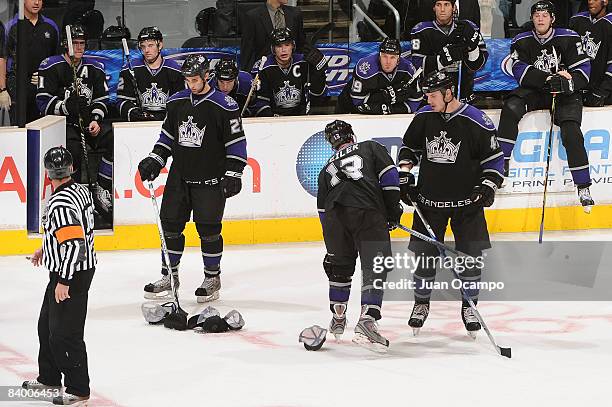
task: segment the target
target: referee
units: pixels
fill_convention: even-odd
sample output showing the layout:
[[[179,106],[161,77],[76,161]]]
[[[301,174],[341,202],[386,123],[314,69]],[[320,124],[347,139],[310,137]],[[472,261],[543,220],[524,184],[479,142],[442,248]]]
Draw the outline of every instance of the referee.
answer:
[[[49,282],[47,286],[38,322],[39,350],[38,362],[39,366],[39,375],[37,379],[24,382],[22,387],[28,389],[59,389],[62,384],[62,373],[64,377],[65,392],[53,398],[53,405],[80,405],[89,399],[90,394],[86,347],[84,340],[84,328],[87,311],[88,292],[94,274],[96,262],[93,233],[94,222],[92,196],[86,187],[71,180],[73,161],[70,152],[63,147],[53,147],[45,154],[44,165],[52,184],[54,191],[48,203],[47,214],[43,219],[44,229],[43,246],[32,255],[31,261],[36,267],[43,263],[49,271]]]

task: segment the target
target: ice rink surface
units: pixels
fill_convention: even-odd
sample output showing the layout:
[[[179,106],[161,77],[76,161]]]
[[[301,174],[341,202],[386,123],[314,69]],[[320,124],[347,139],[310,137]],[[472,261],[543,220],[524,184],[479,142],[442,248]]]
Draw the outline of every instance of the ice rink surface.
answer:
[[[377,355],[351,343],[352,331],[359,314],[359,290],[355,283],[349,306],[349,328],[340,344],[329,338],[320,352],[307,352],[297,340],[300,330],[315,323],[327,327],[330,317],[327,300],[327,281],[321,266],[324,249],[323,243],[293,244],[227,247],[224,253],[221,300],[211,303],[223,314],[234,308],[243,314],[246,324],[242,331],[219,334],[199,334],[192,331],[180,332],[146,324],[140,312],[143,285],[158,278],[160,254],[155,250],[98,253],[99,266],[92,285],[86,331],[92,394],[89,406],[213,406],[267,407],[442,406],[601,406],[610,404],[609,384],[612,361],[612,302],[483,302],[478,306],[500,345],[512,347],[513,359],[500,358],[494,351],[482,330],[475,342],[466,335],[461,322],[458,302],[434,302],[427,323],[416,339],[407,324],[412,302],[385,302],[379,329],[392,342],[387,355]],[[18,385],[25,379],[36,377],[38,343],[36,323],[47,278],[45,270],[32,267],[24,256],[0,257],[0,386]],[[189,248],[181,261],[181,304],[192,315],[205,307],[196,303],[194,291],[202,281],[202,260],[197,248]],[[580,233],[546,233],[548,240],[612,240],[612,231]],[[534,234],[498,235],[497,239],[538,240]],[[45,406],[44,402],[0,402],[0,406]]]

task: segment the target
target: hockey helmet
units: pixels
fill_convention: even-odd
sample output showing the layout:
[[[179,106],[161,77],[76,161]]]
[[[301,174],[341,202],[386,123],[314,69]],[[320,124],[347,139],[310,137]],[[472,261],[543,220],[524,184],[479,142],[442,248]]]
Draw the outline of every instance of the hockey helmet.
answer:
[[[453,79],[447,72],[443,71],[434,71],[425,78],[421,84],[421,87],[423,94],[432,93],[436,91],[441,91],[444,95],[446,89],[450,89],[454,96],[455,93],[455,84]]]
[[[382,53],[397,55],[401,55],[401,45],[399,40],[393,38],[387,37],[381,42],[381,43],[379,47],[379,52]]]
[[[216,78],[219,79],[229,81],[237,78],[239,71],[235,62],[232,58],[224,57],[216,64],[214,69]]]
[[[183,76],[187,77],[199,75],[203,79],[205,78],[205,74],[209,71],[210,67],[210,62],[208,58],[204,55],[200,54],[190,54],[185,60],[182,66],[181,71]]]
[[[121,41],[122,38],[129,39],[131,38],[131,33],[127,27],[117,26],[108,26],[102,34],[102,40],[109,41]]]
[[[550,15],[550,16],[554,18],[555,16],[555,7],[553,3],[547,0],[540,0],[531,6],[531,17],[535,13],[539,11],[547,11]]]
[[[342,145],[346,143],[354,142],[354,133],[351,125],[345,121],[339,120],[335,120],[332,122],[327,124],[325,128],[325,136],[326,140],[330,143],[333,149],[336,150]]]
[[[159,41],[159,42],[163,41],[163,35],[162,33],[157,26],[154,26],[150,27],[144,27],[140,32],[138,36],[138,43],[140,43],[144,41],[149,40]]]
[[[199,34],[201,36],[207,36],[209,33],[211,25],[211,18],[213,18],[216,11],[216,7],[209,7],[198,12],[195,19],[195,29]]]
[[[434,1],[434,5],[439,1],[446,1],[450,2],[453,6],[455,6],[456,0],[436,0]]]
[[[87,41],[87,34],[84,27],[80,24],[75,24],[70,26],[70,33],[72,40],[79,39]],[[67,36],[65,28],[62,32],[62,45],[66,51],[68,48],[68,41]]]
[[[50,179],[61,179],[70,177],[72,172],[73,160],[71,153],[64,147],[59,146],[57,147],[53,147],[46,152],[44,158],[44,166]]]
[[[295,45],[294,39],[291,30],[288,28],[278,28],[271,31],[271,36],[272,52],[274,51],[274,47],[290,42]]]

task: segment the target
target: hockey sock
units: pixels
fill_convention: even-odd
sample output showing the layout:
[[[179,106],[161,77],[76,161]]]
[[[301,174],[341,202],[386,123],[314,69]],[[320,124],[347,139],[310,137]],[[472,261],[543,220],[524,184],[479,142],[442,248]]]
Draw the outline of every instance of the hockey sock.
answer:
[[[472,267],[467,267],[459,276],[462,282],[463,288],[466,295],[471,298],[476,304],[478,300],[479,292],[478,284],[481,280],[481,276],[482,268],[474,266]],[[467,303],[467,299],[463,298],[463,304],[466,305]]]
[[[172,269],[177,270],[184,250],[185,242],[185,236],[181,233],[172,232],[168,232],[164,231],[164,234],[168,251],[170,261]],[[168,269],[165,262],[164,256],[162,251],[162,275],[168,275]]]
[[[215,236],[206,236],[201,239],[201,249],[205,273],[206,277],[213,277],[220,274],[220,265],[223,249],[223,237],[219,234]]]
[[[108,191],[111,191],[112,185],[113,162],[103,157],[102,158],[99,165],[98,176],[98,182],[100,186]]]
[[[351,279],[348,279],[348,281],[341,282],[329,281],[329,295],[330,309],[332,313],[335,313],[335,306],[339,304],[346,306],[348,302],[350,294],[351,286]]]
[[[568,165],[575,185],[580,186],[590,186],[591,182],[588,158],[584,145],[584,138],[582,132],[578,123],[571,121],[566,121],[561,124],[561,137],[563,145],[566,150]]]
[[[420,303],[429,303],[432,291],[431,287],[435,280],[435,271],[432,273],[424,273],[425,270],[417,270],[414,274],[413,278],[414,286],[415,286],[414,291],[415,302]]]

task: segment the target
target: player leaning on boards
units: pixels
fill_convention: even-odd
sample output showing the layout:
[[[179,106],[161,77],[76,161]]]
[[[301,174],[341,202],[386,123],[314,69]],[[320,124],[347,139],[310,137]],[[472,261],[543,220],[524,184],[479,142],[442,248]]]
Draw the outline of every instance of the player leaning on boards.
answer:
[[[53,147],[45,154],[44,165],[53,187],[53,192],[48,203],[46,215],[43,220],[44,235],[42,247],[35,252],[31,259],[32,264],[36,266],[43,264],[49,271],[49,282],[46,289],[38,323],[38,333],[40,344],[38,359],[39,373],[38,379],[25,381],[21,387],[49,394],[58,393],[52,400],[55,405],[82,405],[89,399],[90,393],[86,347],[83,337],[87,311],[88,293],[95,272],[96,260],[93,231],[94,226],[92,198],[88,188],[71,180],[73,169],[73,161],[70,152],[62,147]],[[63,373],[66,390],[60,395]]]
[[[519,85],[506,99],[502,108],[498,131],[500,143],[504,152],[505,160],[505,176],[509,175],[509,162],[518,134],[518,123],[527,112],[540,109],[551,109],[553,96],[556,95],[554,123],[561,128],[561,140],[567,152],[567,160],[573,181],[577,188],[580,201],[586,213],[590,211],[594,203],[589,190],[591,183],[588,158],[580,125],[582,120],[582,90],[587,86],[591,69],[588,55],[584,51],[580,37],[575,31],[553,27],[555,16],[553,3],[547,1],[539,1],[531,7],[531,15],[535,30],[518,34],[512,41],[510,63],[512,72]]]
[[[327,62],[323,54],[315,47],[309,45],[305,47],[305,54],[295,53],[295,40],[289,28],[277,28],[271,32],[272,41],[271,52],[262,67],[258,67],[260,84],[257,97],[264,107],[259,111],[258,116],[285,116],[309,114],[311,97],[317,97],[323,95],[326,89],[326,80],[325,71]]]
[[[399,201],[399,183],[397,170],[385,147],[374,141],[356,142],[351,125],[341,120],[336,120],[326,125],[325,136],[336,152],[321,171],[318,180],[317,204],[327,253],[322,264],[329,281],[329,298],[332,317],[329,331],[339,339],[343,333],[347,322],[346,311],[358,253],[362,267],[361,314],[355,329],[353,342],[375,351],[386,351],[390,342],[378,332],[376,321],[381,318],[383,291],[375,281],[385,282],[388,270],[374,274],[374,257],[382,255],[391,256],[389,225],[398,223],[403,210]]]
[[[379,52],[360,59],[355,66],[352,78],[345,86],[338,100],[338,113],[355,113],[380,115],[385,114],[413,113],[419,108],[422,102],[422,94],[418,86],[418,75],[415,68],[409,59],[401,57],[401,46],[399,40],[386,37],[379,46]]]
[[[483,208],[493,205],[496,191],[503,182],[503,155],[497,140],[494,124],[483,111],[455,99],[456,85],[446,72],[433,72],[423,82],[421,86],[429,104],[419,110],[407,129],[398,156],[399,175],[402,198],[405,203],[418,205],[424,217],[431,226],[438,241],[443,242],[449,220],[456,244],[456,249],[475,257],[481,256],[483,250],[491,247]],[[420,262],[414,274],[415,292],[415,302],[409,324],[417,332],[423,325],[428,315],[432,290],[425,283],[434,284],[436,269],[430,262]],[[436,247],[411,235],[409,249],[419,256],[426,258],[436,258],[439,252]],[[463,298],[460,315],[469,334],[479,330],[481,326],[467,301]],[[480,282],[482,269],[476,265],[460,273],[462,282]],[[426,228],[420,217],[415,215],[412,228],[416,231],[428,235]],[[471,288],[464,291],[477,303],[479,290]],[[415,177],[409,171],[415,166],[419,166],[418,185],[414,185]]]
[[[223,250],[222,221],[226,199],[240,193],[242,172],[247,162],[246,141],[237,104],[232,98],[210,87],[208,82],[210,63],[204,55],[188,55],[182,67],[182,73],[189,88],[170,96],[167,105],[167,114],[158,140],[150,154],[140,162],[138,168],[143,181],[156,179],[169,157],[173,158],[165,188],[160,215],[170,259],[172,272],[178,277],[178,268],[185,244],[184,230],[193,210],[193,220],[200,238],[205,277],[203,283],[196,291],[198,303],[218,299],[220,288],[220,263]],[[152,299],[169,297],[171,293],[171,283],[167,265],[162,261],[162,278],[144,287],[145,298]]]
[[[163,120],[165,116],[167,99],[173,94],[186,88],[180,66],[175,61],[162,57],[161,52],[163,45],[163,33],[156,27],[143,27],[138,36],[138,45],[142,57],[130,62],[121,70],[117,88],[117,107],[123,121],[136,121]]]
[[[583,94],[583,102],[585,106],[598,107],[612,104],[612,13],[607,13],[608,0],[588,0],[588,11],[579,13],[570,19],[570,28],[581,36],[584,51],[591,61],[591,69],[589,83]]]

